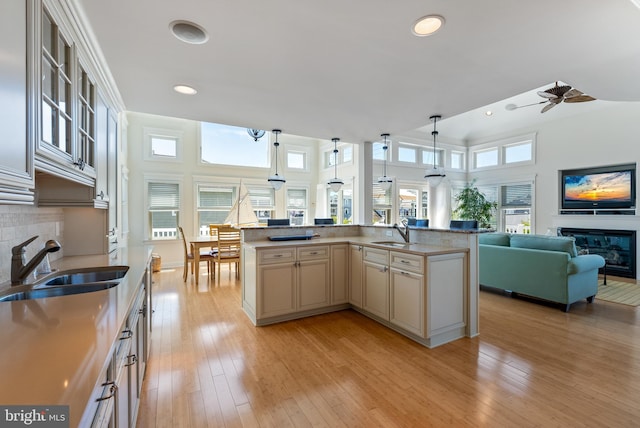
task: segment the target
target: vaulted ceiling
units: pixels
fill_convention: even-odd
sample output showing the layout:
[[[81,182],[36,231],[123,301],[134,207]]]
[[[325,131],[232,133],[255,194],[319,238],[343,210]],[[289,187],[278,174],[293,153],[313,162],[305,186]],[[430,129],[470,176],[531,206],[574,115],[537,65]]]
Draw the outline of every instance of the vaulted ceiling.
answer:
[[[541,0],[524,2],[509,0],[446,1],[442,0],[326,0],[320,1],[280,0],[261,1],[241,0],[73,0],[85,16],[115,79],[127,110],[264,129],[281,128],[285,133],[325,139],[336,137],[355,143],[378,140],[380,133],[403,134],[429,124],[429,116],[440,113],[444,120],[561,80],[602,101],[640,101],[640,9],[630,0]],[[170,23],[177,20],[191,21],[204,29],[210,38],[205,44],[189,44],[177,39],[170,30]],[[418,38],[410,31],[415,20],[430,13],[445,17],[445,26],[432,36]],[[187,84],[198,90],[196,95],[184,96],[173,91],[175,84]],[[551,116],[578,105],[561,105],[544,114]],[[457,137],[469,136],[459,128],[472,125],[463,119],[457,126]],[[530,107],[531,115],[541,116],[537,107]]]

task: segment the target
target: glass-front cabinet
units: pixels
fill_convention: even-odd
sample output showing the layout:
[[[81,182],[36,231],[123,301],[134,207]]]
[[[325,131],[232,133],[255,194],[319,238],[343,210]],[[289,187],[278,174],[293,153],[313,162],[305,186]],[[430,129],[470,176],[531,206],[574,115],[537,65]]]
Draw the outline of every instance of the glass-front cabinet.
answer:
[[[95,168],[96,163],[96,83],[87,66],[81,60],[81,54],[70,35],[61,26],[62,18],[54,16],[55,8],[48,8],[45,3],[41,15],[41,83],[40,124],[36,150],[36,169],[87,186],[94,187],[96,176]]]

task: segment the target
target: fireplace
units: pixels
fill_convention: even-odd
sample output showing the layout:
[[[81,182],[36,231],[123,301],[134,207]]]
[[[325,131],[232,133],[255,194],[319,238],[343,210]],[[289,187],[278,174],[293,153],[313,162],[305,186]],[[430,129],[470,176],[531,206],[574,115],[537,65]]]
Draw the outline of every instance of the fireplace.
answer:
[[[591,254],[597,254],[605,258],[606,264],[606,274],[623,277],[636,278],[636,231],[626,230],[590,229],[568,228],[562,227],[558,229],[558,235],[575,237],[576,242],[576,246],[579,252],[582,250]],[[602,269],[600,273],[604,273]]]

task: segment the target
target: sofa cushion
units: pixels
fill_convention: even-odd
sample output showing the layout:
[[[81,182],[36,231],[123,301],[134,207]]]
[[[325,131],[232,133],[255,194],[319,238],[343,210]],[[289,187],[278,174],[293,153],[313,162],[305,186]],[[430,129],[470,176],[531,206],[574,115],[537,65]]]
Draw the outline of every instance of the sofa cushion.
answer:
[[[510,246],[510,234],[501,232],[494,232],[492,233],[484,233],[479,235],[479,244],[491,245],[506,246]]]
[[[577,252],[575,244],[575,238],[566,236],[559,237],[557,236],[535,235],[526,235],[516,234],[511,236],[510,241],[510,246],[514,247],[534,249],[554,251],[565,252],[569,254],[572,258],[577,256]]]

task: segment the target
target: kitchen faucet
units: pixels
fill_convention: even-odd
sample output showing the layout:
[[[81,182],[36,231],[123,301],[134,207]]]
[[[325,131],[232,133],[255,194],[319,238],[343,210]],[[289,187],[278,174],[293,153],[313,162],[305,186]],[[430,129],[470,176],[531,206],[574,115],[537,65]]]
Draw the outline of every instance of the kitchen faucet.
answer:
[[[12,248],[11,277],[11,282],[12,286],[22,284],[24,284],[30,273],[34,271],[47,254],[51,252],[56,252],[60,250],[61,246],[56,240],[48,240],[43,248],[27,263],[25,254],[26,250],[26,246],[39,237],[37,235]]]
[[[410,230],[408,225],[408,221],[406,218],[400,221],[403,224],[404,228],[402,229],[397,225],[399,224],[394,224],[394,228],[396,228],[406,243],[410,243]]]

